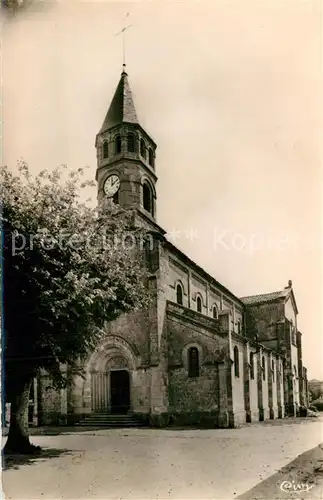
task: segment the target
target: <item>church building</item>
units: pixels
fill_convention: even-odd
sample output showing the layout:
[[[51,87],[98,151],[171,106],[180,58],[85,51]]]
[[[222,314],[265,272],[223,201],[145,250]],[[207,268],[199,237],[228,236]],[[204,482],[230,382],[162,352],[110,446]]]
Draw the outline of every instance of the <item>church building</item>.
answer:
[[[110,198],[121,206],[132,211],[135,223],[146,230],[154,242],[147,249],[147,263],[150,275],[149,284],[153,297],[152,305],[147,309],[124,315],[107,325],[105,338],[84,363],[85,377],[77,376],[67,389],[55,391],[49,387],[48,377],[43,373],[35,382],[35,416],[39,425],[67,424],[90,425],[137,425],[141,423],[153,426],[184,425],[197,425],[211,427],[235,427],[245,423],[296,415],[301,405],[307,405],[307,372],[302,359],[302,335],[297,326],[298,311],[291,280],[280,290],[253,296],[238,297],[188,257],[166,238],[166,231],[157,223],[157,145],[139,122],[125,67],[102,125],[96,137],[97,166],[96,177],[99,203],[105,198]]]

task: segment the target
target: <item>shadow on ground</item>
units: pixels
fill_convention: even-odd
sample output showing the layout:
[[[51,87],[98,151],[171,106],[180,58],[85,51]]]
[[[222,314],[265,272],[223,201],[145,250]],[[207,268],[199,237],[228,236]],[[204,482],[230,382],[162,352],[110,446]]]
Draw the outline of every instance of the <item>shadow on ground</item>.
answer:
[[[21,466],[36,465],[43,461],[53,458],[56,458],[62,455],[71,455],[72,451],[66,449],[44,448],[39,455],[28,455],[10,454],[6,455],[2,454],[2,469],[5,470],[11,469],[18,470]]]
[[[318,499],[322,500],[323,496],[323,443],[316,447],[300,455],[294,460],[267,479],[259,483],[254,487],[243,494],[237,497],[237,500],[280,500],[284,499],[289,500],[311,500]]]
[[[254,422],[253,425],[262,425],[277,426],[290,425],[307,423],[311,423],[314,421],[320,421],[322,422],[323,417],[323,413],[322,412],[318,412],[317,414],[313,416],[301,417],[286,417],[282,419],[268,420],[260,422]]]
[[[102,430],[102,427],[98,426],[93,426],[95,427],[89,426],[84,427],[78,426],[65,426],[53,427],[50,426],[46,427],[29,427],[29,436],[57,436],[63,434],[75,434],[84,432],[89,431],[93,431]],[[2,435],[4,439],[8,434],[8,428],[2,428]]]
[[[125,427],[115,427],[93,426],[85,426],[76,425],[72,426],[65,426],[29,427],[29,436],[53,436],[73,434],[80,434],[92,432],[120,430],[121,429],[126,431],[131,428]],[[317,418],[309,417],[290,417],[282,419],[268,420],[260,422],[245,423],[235,429],[243,428],[271,426],[289,426],[296,424],[312,423],[314,421],[323,422],[323,412],[320,412]],[[201,425],[177,425],[173,424],[163,428],[151,427],[147,426],[141,427],[132,427],[131,430],[140,430],[145,429],[161,431],[181,431],[212,430],[216,431],[221,429],[214,427],[214,428]],[[8,434],[8,428],[2,428],[2,437],[5,438]]]

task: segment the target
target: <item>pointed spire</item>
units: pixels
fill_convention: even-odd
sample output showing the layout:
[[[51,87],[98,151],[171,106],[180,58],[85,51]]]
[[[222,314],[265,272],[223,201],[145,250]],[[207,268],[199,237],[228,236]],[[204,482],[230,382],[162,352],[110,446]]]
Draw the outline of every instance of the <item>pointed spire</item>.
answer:
[[[100,131],[101,133],[115,126],[125,122],[130,123],[139,124],[131,91],[126,70],[126,66],[124,63],[120,80],[112,100],[108,111]]]

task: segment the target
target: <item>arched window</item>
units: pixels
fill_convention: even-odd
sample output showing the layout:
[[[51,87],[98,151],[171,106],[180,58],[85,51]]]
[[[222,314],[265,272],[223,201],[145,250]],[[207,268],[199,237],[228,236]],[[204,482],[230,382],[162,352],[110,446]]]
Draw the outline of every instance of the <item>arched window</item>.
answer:
[[[115,139],[115,153],[117,154],[121,153],[121,136],[119,135],[117,135]]]
[[[150,164],[153,168],[154,166],[154,158],[153,151],[150,147],[149,149],[149,166]]]
[[[239,377],[239,351],[237,346],[235,346],[234,349],[234,369],[235,377]]]
[[[238,334],[241,334],[241,322],[242,321],[238,320],[237,325]]]
[[[202,311],[202,301],[200,297],[198,296],[196,300],[197,306],[197,310],[200,314]]]
[[[250,370],[250,378],[253,379],[254,379],[254,353],[252,352],[251,351],[249,356]]]
[[[146,142],[142,139],[141,138],[140,145],[140,152],[141,156],[145,159],[147,158],[147,151],[145,143]]]
[[[151,188],[147,182],[146,181],[143,185],[143,205],[144,209],[153,215],[153,204]]]
[[[108,158],[109,154],[109,148],[108,141],[104,141],[103,146],[103,159]]]
[[[136,151],[135,136],[133,133],[128,133],[127,138],[127,148],[128,152],[134,152]]]
[[[183,305],[183,290],[181,285],[179,284],[177,284],[176,291],[176,298],[177,302],[179,305]]]
[[[191,377],[198,377],[199,375],[199,353],[197,348],[195,347],[191,347],[188,351],[188,376]]]
[[[213,318],[216,319],[218,318],[218,311],[216,305],[213,305],[212,312]]]
[[[262,356],[262,372],[263,380],[266,380],[266,367],[265,358],[266,357]]]
[[[275,363],[273,359],[272,362],[272,380],[275,381]]]

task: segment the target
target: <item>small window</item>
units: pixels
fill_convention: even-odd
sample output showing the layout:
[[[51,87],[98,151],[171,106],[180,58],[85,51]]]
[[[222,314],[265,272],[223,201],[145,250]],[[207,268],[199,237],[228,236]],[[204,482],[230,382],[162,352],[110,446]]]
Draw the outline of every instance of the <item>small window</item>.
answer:
[[[108,141],[104,141],[103,146],[103,157],[104,159],[108,158],[109,154],[109,148]]]
[[[291,327],[292,331],[292,342],[295,346],[297,345],[296,330],[296,329],[292,323]]]
[[[153,205],[152,194],[150,186],[145,182],[143,186],[143,205],[144,209],[153,215]]]
[[[250,362],[250,378],[253,379],[254,379],[254,353],[252,352],[250,352],[249,360]]]
[[[142,139],[141,138],[140,145],[140,152],[141,156],[145,159],[147,158],[147,151],[145,143],[146,142]]]
[[[119,204],[119,189],[113,196],[112,201],[113,199],[113,203],[118,204]]]
[[[115,141],[115,153],[117,154],[121,153],[121,139],[120,135],[117,135]]]
[[[265,358],[266,357],[262,356],[262,372],[263,380],[266,380],[266,367]]]
[[[235,377],[239,377],[239,351],[237,346],[235,346],[234,349],[234,369]]]
[[[237,325],[238,334],[241,334],[241,322],[242,321],[238,320]]]
[[[127,146],[128,152],[135,152],[136,149],[135,144],[135,135],[133,133],[129,133],[127,137]]]
[[[150,164],[153,168],[154,166],[154,156],[153,151],[150,147],[149,149],[149,166]]]
[[[297,369],[295,365],[294,366],[294,375],[296,379],[297,377]]]
[[[272,360],[272,380],[275,381],[275,362],[276,361]]]
[[[183,290],[181,285],[179,284],[177,284],[176,291],[176,298],[177,302],[179,305],[183,305]]]
[[[214,305],[212,309],[212,314],[214,319],[218,319],[218,313],[216,305]]]
[[[191,377],[199,377],[199,353],[197,347],[193,347],[188,350],[188,376]]]
[[[149,240],[145,240],[144,243],[143,248],[145,260],[146,263],[148,268],[150,269],[151,265],[151,258],[152,254],[150,242]]]
[[[151,234],[147,236],[149,237],[145,238],[143,247],[144,255],[148,270],[152,272],[154,272],[158,266],[159,261],[158,258],[158,254],[156,253],[157,247],[153,238]]]
[[[196,301],[197,305],[197,310],[200,314],[202,311],[202,301],[200,297],[198,296]]]

